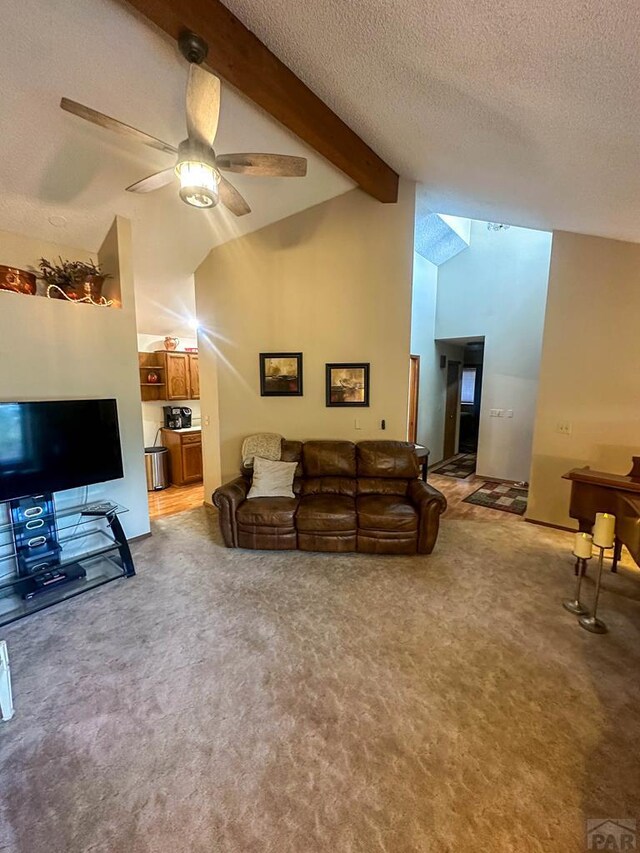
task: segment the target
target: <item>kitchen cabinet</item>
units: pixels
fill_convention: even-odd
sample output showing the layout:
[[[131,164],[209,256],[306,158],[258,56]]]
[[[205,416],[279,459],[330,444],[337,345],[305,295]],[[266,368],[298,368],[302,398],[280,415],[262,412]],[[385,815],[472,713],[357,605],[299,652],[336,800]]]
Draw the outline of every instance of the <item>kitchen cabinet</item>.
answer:
[[[164,353],[166,368],[166,399],[169,401],[175,401],[189,399],[191,398],[191,392],[189,354],[176,352]]]
[[[180,486],[201,481],[203,476],[201,430],[197,428],[174,430],[162,428],[162,444],[169,449],[170,477],[172,485]]]
[[[200,398],[199,369],[198,355],[196,353],[157,351],[139,353],[140,380],[141,396],[142,401],[180,401]]]
[[[189,368],[190,390],[190,399],[200,399],[199,367],[198,355],[193,353],[189,353]]]

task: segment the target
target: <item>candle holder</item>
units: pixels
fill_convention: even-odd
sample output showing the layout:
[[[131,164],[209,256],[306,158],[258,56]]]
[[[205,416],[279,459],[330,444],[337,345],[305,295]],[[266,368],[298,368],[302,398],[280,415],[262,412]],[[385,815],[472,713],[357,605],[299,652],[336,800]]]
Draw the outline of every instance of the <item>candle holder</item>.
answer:
[[[568,611],[579,616],[584,616],[589,614],[589,610],[580,602],[580,594],[582,579],[586,572],[588,560],[592,557],[576,557],[575,571],[576,577],[576,582],[575,597],[573,600],[569,599],[563,601],[563,607]]]
[[[593,608],[591,615],[586,615],[580,616],[578,620],[581,627],[593,633],[602,634],[606,633],[608,629],[605,623],[597,618],[597,611],[600,592],[602,572],[603,572],[604,550],[613,546],[606,546],[597,545],[599,552],[599,564]]]

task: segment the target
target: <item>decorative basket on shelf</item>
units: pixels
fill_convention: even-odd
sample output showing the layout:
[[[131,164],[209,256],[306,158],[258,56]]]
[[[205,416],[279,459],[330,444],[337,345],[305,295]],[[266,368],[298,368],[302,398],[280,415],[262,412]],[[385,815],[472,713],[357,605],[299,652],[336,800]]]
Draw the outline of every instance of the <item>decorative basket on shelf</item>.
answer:
[[[28,295],[36,295],[37,287],[37,283],[35,274],[24,270],[3,265],[0,265],[0,290]]]
[[[113,304],[113,300],[107,300],[102,294],[102,288],[105,281],[110,275],[102,271],[99,265],[91,261],[70,261],[59,258],[60,264],[53,263],[42,257],[39,262],[40,277],[44,283],[47,298],[63,299],[77,303],[86,303],[102,307],[108,307]]]

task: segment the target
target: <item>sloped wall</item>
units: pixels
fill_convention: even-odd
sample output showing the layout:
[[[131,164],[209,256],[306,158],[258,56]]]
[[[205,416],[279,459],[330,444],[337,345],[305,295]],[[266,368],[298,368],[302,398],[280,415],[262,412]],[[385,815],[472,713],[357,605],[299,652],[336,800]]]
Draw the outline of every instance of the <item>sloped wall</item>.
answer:
[[[273,431],[293,439],[332,438],[358,440],[369,438],[406,439],[407,419],[415,185],[403,182],[398,204],[384,206],[357,189],[212,250],[196,273],[197,314],[201,328],[199,333],[206,499],[221,481],[237,475],[242,437],[254,432]],[[325,366],[326,362],[371,362],[371,408],[329,408],[325,406]],[[304,352],[304,397],[260,397],[258,353],[267,352]],[[381,430],[381,419],[386,420],[386,430]]]

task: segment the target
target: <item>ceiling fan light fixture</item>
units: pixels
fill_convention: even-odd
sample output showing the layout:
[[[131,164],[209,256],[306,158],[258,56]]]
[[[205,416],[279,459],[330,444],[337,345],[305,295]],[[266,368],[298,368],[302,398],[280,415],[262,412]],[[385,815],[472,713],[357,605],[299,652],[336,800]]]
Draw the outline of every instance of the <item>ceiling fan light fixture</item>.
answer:
[[[208,163],[197,161],[183,161],[175,168],[180,180],[180,197],[185,203],[198,208],[209,208],[215,206],[219,199],[218,189],[219,177],[216,170]]]
[[[180,182],[180,197],[186,203],[197,208],[210,208],[216,205],[219,199],[219,188],[220,177],[214,163],[213,153],[204,150],[200,151],[194,145],[186,145],[182,143],[179,150],[179,159],[175,170]]]

